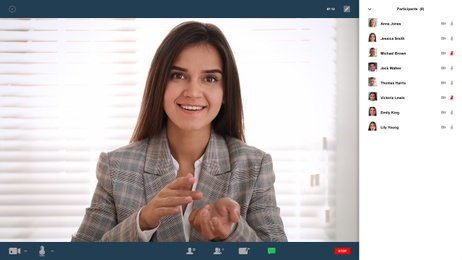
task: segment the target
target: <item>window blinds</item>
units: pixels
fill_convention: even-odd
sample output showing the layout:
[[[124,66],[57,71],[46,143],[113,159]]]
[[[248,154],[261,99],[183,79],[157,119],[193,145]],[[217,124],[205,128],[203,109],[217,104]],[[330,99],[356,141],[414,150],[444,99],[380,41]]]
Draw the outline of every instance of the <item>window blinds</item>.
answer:
[[[99,152],[111,150],[128,143],[136,120],[148,69],[157,46],[169,31],[185,19],[1,19],[0,27],[0,241],[69,241],[71,234],[76,231],[90,202],[95,185],[95,170]],[[247,142],[271,154],[276,174],[276,193],[289,241],[335,241],[335,126],[336,22],[332,19],[197,19],[218,25],[226,35],[234,52],[241,78]]]

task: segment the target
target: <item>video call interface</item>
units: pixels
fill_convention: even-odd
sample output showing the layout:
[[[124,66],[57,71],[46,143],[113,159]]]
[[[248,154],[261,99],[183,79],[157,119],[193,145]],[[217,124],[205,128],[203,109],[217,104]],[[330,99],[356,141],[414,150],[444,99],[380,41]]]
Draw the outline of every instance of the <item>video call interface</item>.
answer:
[[[152,257],[179,259],[304,258],[311,259],[420,260],[425,259],[462,260],[461,168],[458,156],[461,145],[459,134],[461,106],[458,101],[462,62],[458,56],[461,36],[462,3],[452,0],[435,2],[349,0],[308,3],[299,0],[259,2],[236,1],[231,3],[177,1],[173,3],[124,2],[72,3],[65,5],[53,0],[46,3],[16,0],[2,3],[0,14],[0,259],[82,259]]]

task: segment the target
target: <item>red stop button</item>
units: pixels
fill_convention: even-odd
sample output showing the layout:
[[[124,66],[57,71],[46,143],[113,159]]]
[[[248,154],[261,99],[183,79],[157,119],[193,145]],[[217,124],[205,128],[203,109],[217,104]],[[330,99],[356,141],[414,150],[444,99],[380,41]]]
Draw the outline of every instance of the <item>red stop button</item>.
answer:
[[[350,248],[335,248],[334,250],[335,254],[340,255],[349,255],[350,253]]]

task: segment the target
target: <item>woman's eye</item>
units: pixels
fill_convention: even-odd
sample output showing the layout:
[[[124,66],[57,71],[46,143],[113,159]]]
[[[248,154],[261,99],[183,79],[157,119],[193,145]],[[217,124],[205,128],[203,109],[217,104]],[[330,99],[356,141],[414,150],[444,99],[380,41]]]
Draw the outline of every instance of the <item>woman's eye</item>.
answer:
[[[211,76],[205,78],[206,83],[207,82],[217,82],[218,80],[214,77],[209,77]]]
[[[171,76],[172,79],[185,79],[185,76],[183,74],[179,73],[173,73]]]

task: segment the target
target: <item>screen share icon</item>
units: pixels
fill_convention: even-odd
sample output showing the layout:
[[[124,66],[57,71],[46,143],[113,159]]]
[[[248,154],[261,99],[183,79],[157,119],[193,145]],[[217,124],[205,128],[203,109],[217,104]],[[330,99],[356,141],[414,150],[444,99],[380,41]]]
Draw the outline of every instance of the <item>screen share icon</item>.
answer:
[[[238,254],[241,255],[248,255],[248,253],[250,249],[251,248],[244,247],[240,247],[238,250]]]

